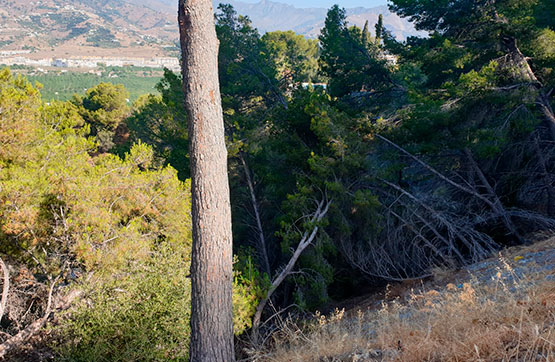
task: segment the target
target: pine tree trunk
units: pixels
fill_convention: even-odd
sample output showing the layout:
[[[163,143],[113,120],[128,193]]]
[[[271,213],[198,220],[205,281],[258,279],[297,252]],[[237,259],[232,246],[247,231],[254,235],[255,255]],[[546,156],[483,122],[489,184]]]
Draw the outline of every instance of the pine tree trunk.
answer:
[[[218,76],[218,50],[219,46],[215,31],[212,0],[179,0],[179,23],[182,54],[182,66],[186,107],[188,112],[191,163],[193,239],[191,274],[192,287],[191,296],[191,327],[190,360],[194,362],[215,361],[228,362],[234,360],[233,321],[232,314],[232,243],[231,214],[227,168],[227,153],[225,145],[223,118]]]

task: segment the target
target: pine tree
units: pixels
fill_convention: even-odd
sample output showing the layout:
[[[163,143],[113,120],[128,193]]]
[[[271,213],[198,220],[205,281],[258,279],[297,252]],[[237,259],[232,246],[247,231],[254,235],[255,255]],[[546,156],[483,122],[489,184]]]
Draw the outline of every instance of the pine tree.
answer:
[[[379,50],[376,45],[371,43],[363,44],[365,36],[362,30],[355,26],[347,27],[346,13],[344,9],[334,6],[328,12],[324,27],[319,38],[321,50],[319,61],[320,69],[323,75],[329,78],[328,87],[329,93],[333,96],[341,97],[356,92],[365,92],[390,87],[392,83],[389,70],[385,61],[379,55]]]
[[[192,193],[193,246],[192,251],[191,274],[192,289],[191,296],[191,328],[190,361],[234,361],[234,352],[232,302],[233,262],[230,196],[227,172],[227,152],[225,142],[223,116],[218,75],[218,41],[215,30],[212,0],[179,0],[179,19],[183,66],[183,75],[186,107],[188,112],[189,125]]]
[[[362,41],[365,46],[368,47],[371,37],[369,30],[369,25],[368,20],[366,20],[362,33]]]
[[[378,42],[378,43],[383,39],[384,31],[383,16],[384,15],[380,14],[378,20],[378,21],[375,26],[376,38],[376,42]]]

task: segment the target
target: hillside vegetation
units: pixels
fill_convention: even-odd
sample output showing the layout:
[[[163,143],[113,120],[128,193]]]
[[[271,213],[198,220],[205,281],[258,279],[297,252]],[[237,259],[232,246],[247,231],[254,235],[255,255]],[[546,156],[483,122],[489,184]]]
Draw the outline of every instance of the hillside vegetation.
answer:
[[[152,56],[153,52],[167,53],[168,47],[176,44],[178,39],[177,24],[177,1],[155,0],[42,0],[38,5],[33,0],[0,0],[0,28],[7,31],[0,31],[0,50],[29,49],[43,53],[51,48],[55,48],[58,57],[73,55],[98,55],[94,48],[120,49],[132,47],[135,53],[147,57]],[[293,30],[300,34],[314,38],[318,36],[326,14],[326,8],[302,9],[276,2],[266,1],[254,4],[235,0],[228,1],[214,1],[214,8],[221,3],[230,3],[245,15],[249,15],[261,32]],[[412,24],[391,12],[385,7],[369,8],[358,8],[349,10],[349,20],[361,27],[367,19],[373,25],[377,20],[380,13],[384,13],[386,25],[401,39],[417,34]],[[102,52],[106,55],[114,55],[107,52]]]
[[[232,203],[234,263],[234,322],[238,359],[275,360],[525,361],[553,359],[553,239],[534,246],[533,241],[550,239],[555,228],[555,115],[553,109],[555,81],[555,7],[551,0],[455,1],[440,7],[427,0],[392,0],[390,10],[413,21],[417,28],[431,35],[399,42],[379,17],[376,27],[349,25],[346,11],[338,6],[330,7],[318,41],[288,31],[261,34],[229,4],[217,7],[216,29],[220,45],[219,69]],[[0,357],[12,360],[127,361],[182,361],[188,359],[190,285],[188,272],[191,246],[189,140],[181,76],[166,70],[153,91],[129,102],[131,91],[117,81],[97,83],[61,102],[42,98],[39,87],[3,68],[0,72],[0,261],[3,292],[0,301]],[[401,297],[357,314],[361,298],[365,306],[383,294],[366,295],[387,287]],[[356,305],[353,310],[314,320],[315,311],[345,304]],[[420,282],[442,274],[447,279],[415,290]],[[403,293],[403,288],[413,282],[415,292]],[[501,262],[488,259],[502,252]],[[471,278],[456,274],[467,269]]]
[[[453,276],[438,275],[430,282],[388,287],[381,301],[365,308],[355,307],[350,310],[341,309],[328,316],[317,314],[312,322],[301,326],[288,319],[279,321],[280,331],[273,336],[273,347],[266,350],[251,351],[254,360],[275,361],[453,361],[551,361],[555,354],[555,239],[550,239],[531,247],[509,249],[493,259],[479,263]]]

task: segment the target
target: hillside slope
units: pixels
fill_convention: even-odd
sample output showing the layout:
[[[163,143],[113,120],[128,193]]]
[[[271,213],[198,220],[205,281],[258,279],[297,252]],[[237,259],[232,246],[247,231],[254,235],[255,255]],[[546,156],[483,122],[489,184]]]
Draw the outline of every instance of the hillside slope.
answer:
[[[90,47],[113,49],[120,48],[161,48],[173,46],[177,38],[176,16],[172,13],[171,8],[164,5],[157,5],[151,0],[135,0],[131,2],[119,0],[44,0],[37,1],[27,0],[0,0],[0,50],[44,50],[53,48],[66,49],[76,49]]]
[[[434,361],[552,361],[555,357],[555,237],[528,247],[518,247],[506,250],[496,257],[471,266],[456,273],[439,273],[433,281],[407,283],[390,287],[382,294],[360,297],[354,306],[350,303],[348,309],[338,309],[329,317],[316,315],[315,321],[302,327],[286,321],[279,326],[281,334],[275,335],[275,345],[264,350],[251,351],[252,359],[258,361],[290,362],[295,361],[332,361],[336,362],[373,361],[398,361],[411,362]]]

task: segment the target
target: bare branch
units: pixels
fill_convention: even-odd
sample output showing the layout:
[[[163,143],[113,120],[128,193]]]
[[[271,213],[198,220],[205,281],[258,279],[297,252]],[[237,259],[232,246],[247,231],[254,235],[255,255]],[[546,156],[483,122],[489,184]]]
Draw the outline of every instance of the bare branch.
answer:
[[[490,197],[490,198],[494,200],[491,206],[494,212],[496,212],[502,219],[505,226],[513,236],[517,239],[519,243],[524,244],[528,243],[520,234],[517,229],[507,212],[501,201],[495,191],[478,165],[475,160],[470,149],[466,148],[464,151],[467,156],[471,165],[475,171],[483,185],[486,189]]]
[[[481,200],[491,207],[494,207],[493,203],[487,198],[480,194],[474,190],[464,186],[452,180],[441,173],[431,166],[421,160],[400,146],[386,138],[376,133],[376,137],[384,141],[395,148],[400,151],[437,176],[444,181],[457,188],[467,193],[472,195]]]
[[[259,240],[259,247],[262,257],[264,263],[264,267],[266,272],[270,278],[272,277],[271,270],[266,242],[259,209],[259,205],[257,200],[253,181],[248,166],[242,153],[239,151],[239,158],[243,166],[251,199],[252,205],[254,211],[256,223],[256,227],[258,232]]]
[[[50,317],[52,310],[52,304],[53,294],[54,288],[56,284],[60,277],[59,275],[52,283],[49,290],[48,299],[46,309],[44,315],[40,318],[32,323],[24,329],[14,336],[10,338],[5,342],[0,345],[0,358],[4,358],[8,353],[18,348],[30,338],[39,332],[44,326]]]
[[[272,283],[272,284],[266,295],[259,304],[256,311],[253,319],[252,332],[253,340],[258,341],[258,332],[263,311],[265,307],[275,291],[281,284],[292,272],[298,259],[302,253],[314,240],[319,230],[319,226],[315,225],[311,231],[305,231],[297,247],[289,261]],[[318,205],[317,209],[313,215],[310,223],[320,223],[327,213],[332,202],[330,201],[322,200]]]
[[[10,284],[9,270],[3,260],[0,257],[0,266],[2,270],[3,274],[3,288],[2,295],[0,303],[0,321],[1,321],[7,306]]]

